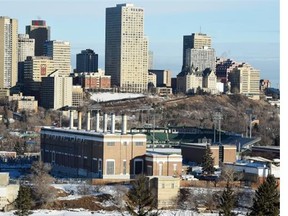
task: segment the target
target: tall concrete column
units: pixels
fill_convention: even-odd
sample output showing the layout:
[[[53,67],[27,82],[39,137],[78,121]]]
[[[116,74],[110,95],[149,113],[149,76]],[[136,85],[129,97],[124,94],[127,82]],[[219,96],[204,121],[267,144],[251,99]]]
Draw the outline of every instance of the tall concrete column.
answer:
[[[91,111],[87,111],[87,131],[90,131],[90,119]]]
[[[99,132],[99,125],[100,117],[100,113],[97,109],[96,114],[96,122],[95,131],[98,132]]]
[[[111,115],[111,133],[114,134],[115,132],[115,115],[113,112]]]
[[[103,133],[106,133],[107,131],[107,113],[104,113],[103,118]]]
[[[74,124],[74,121],[73,110],[70,110],[70,123],[69,121],[70,125],[69,123],[69,128],[72,129]]]
[[[80,111],[78,111],[78,130],[81,130],[82,128],[82,112]]]
[[[127,134],[127,116],[124,114],[122,114],[122,129],[121,133],[122,135]]]

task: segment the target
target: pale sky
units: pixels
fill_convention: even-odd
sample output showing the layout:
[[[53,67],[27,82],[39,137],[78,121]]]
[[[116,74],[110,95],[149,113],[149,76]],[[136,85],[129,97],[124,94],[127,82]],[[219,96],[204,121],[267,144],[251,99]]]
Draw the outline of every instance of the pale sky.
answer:
[[[51,28],[51,39],[69,41],[71,45],[71,61],[74,69],[76,62],[76,54],[85,49],[90,48],[99,54],[99,67],[104,69],[105,47],[105,8],[113,7],[120,3],[131,3],[144,9],[144,24],[145,34],[149,40],[149,48],[154,54],[154,69],[171,69],[174,77],[180,72],[182,64],[182,51],[183,35],[188,35],[195,32],[205,33],[212,37],[212,47],[215,48],[217,57],[226,57],[241,62],[246,62],[261,71],[260,79],[270,79],[273,87],[278,87],[280,76],[280,0],[155,0],[136,0],[127,2],[114,0],[32,0],[28,1],[20,0],[0,0],[0,16],[7,16],[18,19],[19,25],[18,33],[25,33],[25,26],[30,24],[32,19],[44,19]]]

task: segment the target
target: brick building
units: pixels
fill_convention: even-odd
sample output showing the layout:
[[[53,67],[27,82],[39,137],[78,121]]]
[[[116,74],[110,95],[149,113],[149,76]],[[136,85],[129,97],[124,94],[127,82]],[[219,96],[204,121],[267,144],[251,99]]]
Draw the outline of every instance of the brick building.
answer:
[[[103,115],[103,130],[100,131],[99,122],[100,117],[98,112],[97,122],[95,130],[90,130],[90,113],[87,113],[87,126],[86,130],[82,130],[78,125],[78,130],[73,127],[72,117],[70,116],[70,129],[47,127],[43,127],[41,130],[41,155],[43,162],[52,163],[53,171],[63,173],[67,175],[93,178],[114,179],[129,179],[130,177],[144,172],[144,163],[143,156],[146,151],[146,135],[142,134],[128,134],[126,131],[126,116],[123,114],[122,121],[122,127],[121,131],[115,131],[115,115],[111,115],[111,130],[107,131],[108,123],[107,113]]]
[[[74,74],[73,81],[74,79],[74,85],[80,85],[85,89],[110,89],[111,87],[111,76],[106,75],[105,76],[104,71],[99,70],[98,72],[94,72],[88,73],[87,72],[79,73]]]
[[[181,150],[183,158],[183,161],[191,162],[195,162],[199,164],[203,163],[202,162],[202,159],[205,153],[207,147],[208,143],[181,143]],[[236,161],[236,146],[230,145],[221,145],[223,146],[215,145],[211,145],[210,147],[212,154],[213,159],[214,157],[214,166],[219,166],[219,161],[227,163],[227,162],[231,162],[232,163]]]

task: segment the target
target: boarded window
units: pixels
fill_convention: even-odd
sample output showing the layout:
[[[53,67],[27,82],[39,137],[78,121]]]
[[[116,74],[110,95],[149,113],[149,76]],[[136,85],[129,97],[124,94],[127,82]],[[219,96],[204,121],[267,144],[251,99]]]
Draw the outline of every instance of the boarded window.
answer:
[[[114,161],[107,161],[107,170],[106,174],[109,175],[114,175]]]

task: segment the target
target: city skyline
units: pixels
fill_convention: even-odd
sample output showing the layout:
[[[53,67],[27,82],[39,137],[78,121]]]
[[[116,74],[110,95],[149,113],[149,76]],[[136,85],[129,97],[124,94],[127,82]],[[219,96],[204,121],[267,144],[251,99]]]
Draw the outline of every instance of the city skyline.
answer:
[[[274,87],[278,87],[280,76],[280,24],[279,13],[280,2],[272,0],[234,1],[223,0],[213,1],[209,0],[203,1],[194,0],[190,1],[138,1],[94,1],[90,0],[82,1],[77,0],[71,1],[64,0],[60,1],[33,0],[23,2],[19,0],[6,1],[0,0],[1,5],[0,12],[1,16],[7,16],[18,20],[18,34],[25,33],[25,26],[30,24],[31,20],[40,19],[46,20],[47,25],[51,27],[51,40],[62,40],[71,42],[71,57],[72,67],[76,69],[76,54],[85,49],[93,49],[99,56],[99,68],[104,69],[105,53],[105,11],[107,7],[111,7],[123,3],[131,3],[144,9],[144,32],[149,42],[148,48],[154,53],[154,69],[170,69],[174,78],[181,71],[182,61],[183,36],[193,33],[202,32],[212,37],[212,46],[216,51],[216,57],[226,57],[241,62],[246,62],[261,71],[260,79],[269,79]]]

